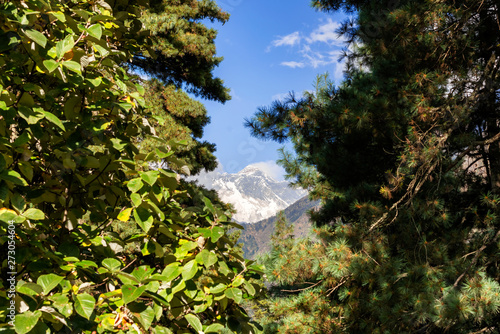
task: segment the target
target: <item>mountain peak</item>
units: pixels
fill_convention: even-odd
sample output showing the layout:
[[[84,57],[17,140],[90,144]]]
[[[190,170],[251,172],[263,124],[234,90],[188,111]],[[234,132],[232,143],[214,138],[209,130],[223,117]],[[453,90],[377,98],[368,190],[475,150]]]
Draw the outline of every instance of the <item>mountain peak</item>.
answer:
[[[237,212],[234,217],[237,221],[251,223],[273,216],[277,212],[284,209],[308,193],[302,189],[294,189],[289,187],[287,181],[278,181],[271,176],[262,168],[254,164],[246,167],[236,174],[216,172],[202,174],[197,177],[198,181],[208,188],[216,190],[223,201],[233,204]]]
[[[259,175],[259,176],[263,175],[272,179],[273,178],[264,171],[256,166],[252,165],[249,165],[243,169],[236,174],[243,175],[241,174],[252,175]]]

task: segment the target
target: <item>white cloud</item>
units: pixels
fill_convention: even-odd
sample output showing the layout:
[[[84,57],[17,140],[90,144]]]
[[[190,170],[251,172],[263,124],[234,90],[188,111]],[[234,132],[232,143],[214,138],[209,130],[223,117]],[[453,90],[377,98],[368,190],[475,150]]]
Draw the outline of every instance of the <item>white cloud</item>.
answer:
[[[266,51],[270,51],[272,47],[292,46],[299,45],[300,47],[298,51],[299,59],[291,61],[283,61],[279,65],[294,68],[300,68],[309,67],[316,68],[336,63],[340,55],[339,48],[345,46],[345,39],[336,33],[341,24],[330,19],[326,22],[320,23],[308,36],[307,33],[297,31],[273,41]]]
[[[266,161],[262,162],[254,163],[248,166],[250,166],[255,167],[261,170],[276,180],[280,181],[284,180],[285,171],[281,166],[277,165],[275,161],[269,160],[271,161]]]
[[[290,67],[293,68],[301,68],[305,67],[306,64],[303,62],[289,61],[285,61],[287,62],[283,62],[279,65]]]
[[[343,78],[344,72],[346,69],[346,62],[345,60],[341,62],[336,64],[336,66],[333,79],[338,83],[339,82],[341,82]]]
[[[328,22],[324,24],[319,26],[316,30],[313,31],[307,39],[308,43],[322,42],[338,46],[343,46],[343,39],[338,37],[338,35],[336,32],[340,25],[338,22],[335,22],[328,18]]]
[[[236,92],[233,87],[232,89],[231,87],[230,94],[232,98],[232,100],[241,100],[241,98]]]
[[[301,39],[300,34],[297,30],[296,32],[290,34],[279,38],[275,40],[271,43],[274,47],[285,46],[293,46],[299,43]]]

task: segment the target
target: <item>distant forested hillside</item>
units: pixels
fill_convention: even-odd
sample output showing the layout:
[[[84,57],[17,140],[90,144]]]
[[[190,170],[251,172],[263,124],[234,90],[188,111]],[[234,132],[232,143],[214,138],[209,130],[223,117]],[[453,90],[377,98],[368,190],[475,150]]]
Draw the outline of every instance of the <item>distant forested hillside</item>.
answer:
[[[239,241],[242,245],[245,257],[251,259],[255,258],[257,254],[270,250],[270,238],[274,231],[277,215],[252,224],[242,224],[245,228],[241,235]],[[308,212],[312,209],[319,207],[319,201],[310,201],[307,196],[305,196],[284,210],[285,215],[290,223],[294,225],[295,237],[306,236],[311,225]]]

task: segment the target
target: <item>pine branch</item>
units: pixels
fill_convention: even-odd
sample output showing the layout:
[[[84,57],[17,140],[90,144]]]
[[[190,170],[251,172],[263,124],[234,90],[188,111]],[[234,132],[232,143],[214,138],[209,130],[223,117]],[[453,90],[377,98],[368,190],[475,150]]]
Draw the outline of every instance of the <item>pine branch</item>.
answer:
[[[453,286],[455,288],[457,288],[460,282],[465,276],[470,269],[476,264],[479,259],[479,256],[484,249],[490,244],[496,242],[497,240],[500,236],[500,229],[496,234],[494,238],[488,243],[483,244],[475,253],[476,253],[473,259],[465,271],[458,277]],[[470,253],[465,256],[472,254]]]

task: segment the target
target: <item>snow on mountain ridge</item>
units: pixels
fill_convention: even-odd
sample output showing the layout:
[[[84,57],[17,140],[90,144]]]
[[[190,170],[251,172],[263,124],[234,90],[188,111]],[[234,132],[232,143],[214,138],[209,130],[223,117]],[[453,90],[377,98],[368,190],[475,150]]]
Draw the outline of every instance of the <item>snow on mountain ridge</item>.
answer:
[[[307,192],[302,189],[294,189],[290,187],[286,181],[277,181],[270,176],[263,170],[253,165],[249,165],[237,173],[233,174],[216,171],[208,173],[202,173],[195,178],[201,184],[210,189],[215,189],[223,201],[233,204],[237,212],[234,217],[237,221],[251,223],[265,219],[274,215],[279,211],[284,209],[296,201],[304,196]]]

